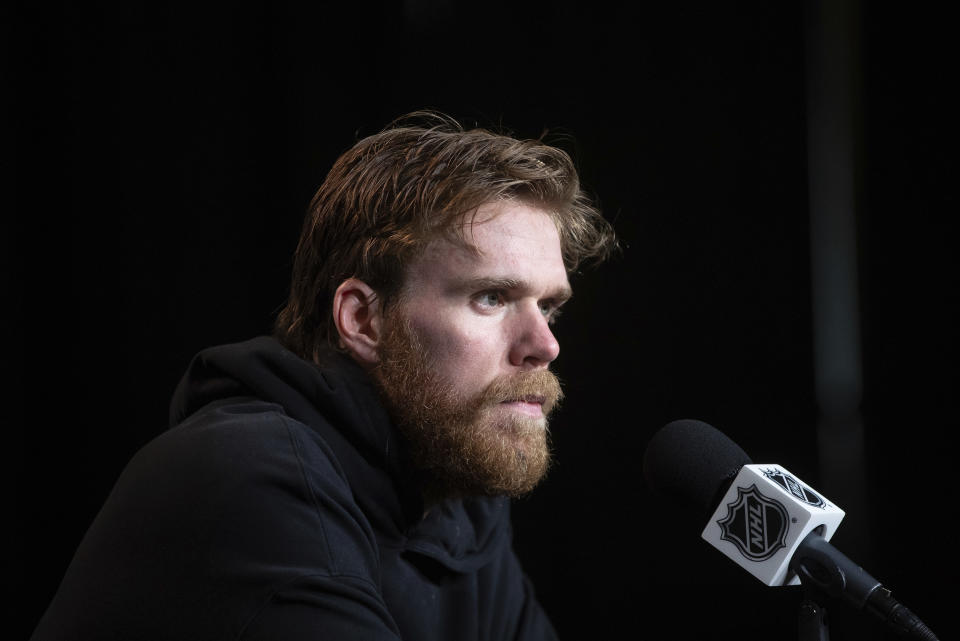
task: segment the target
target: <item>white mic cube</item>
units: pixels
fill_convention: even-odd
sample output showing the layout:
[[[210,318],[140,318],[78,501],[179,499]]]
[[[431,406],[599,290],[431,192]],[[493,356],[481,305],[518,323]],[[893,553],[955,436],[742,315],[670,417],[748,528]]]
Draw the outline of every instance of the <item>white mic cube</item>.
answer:
[[[800,542],[815,529],[828,542],[846,513],[805,485],[780,465],[743,465],[702,533],[702,538],[768,586],[799,585],[799,577],[789,569],[789,563]]]

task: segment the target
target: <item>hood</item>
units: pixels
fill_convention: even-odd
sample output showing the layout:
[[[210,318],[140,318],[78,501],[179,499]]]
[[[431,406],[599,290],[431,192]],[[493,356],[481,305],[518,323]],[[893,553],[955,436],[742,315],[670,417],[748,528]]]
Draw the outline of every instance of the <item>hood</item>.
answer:
[[[253,396],[262,401],[279,405],[290,418],[315,428],[321,423],[345,425],[348,429],[337,431],[369,458],[376,460],[388,467],[396,435],[389,418],[379,401],[375,387],[363,369],[347,356],[331,350],[324,357],[324,366],[303,360],[285,348],[273,337],[259,337],[252,340],[205,349],[194,357],[174,393],[170,409],[170,425],[175,426],[210,402],[241,396]]]
[[[195,356],[175,391],[170,408],[170,425],[175,426],[208,404],[230,398],[251,396],[280,406],[287,415],[317,433],[332,450],[354,492],[354,496],[376,531],[399,543],[409,551],[431,558],[460,573],[481,567],[509,540],[509,500],[501,497],[448,501],[432,508],[426,518],[417,475],[405,453],[402,438],[379,399],[378,391],[367,373],[349,357],[331,349],[324,353],[319,364],[305,361],[286,349],[274,337],[259,337],[248,341],[208,348]]]

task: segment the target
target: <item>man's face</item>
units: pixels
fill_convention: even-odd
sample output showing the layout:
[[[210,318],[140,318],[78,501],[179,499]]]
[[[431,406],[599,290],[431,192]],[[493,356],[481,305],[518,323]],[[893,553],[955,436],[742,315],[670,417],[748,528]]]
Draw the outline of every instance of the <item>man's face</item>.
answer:
[[[559,307],[570,297],[570,288],[562,256],[558,232],[548,213],[515,201],[487,204],[465,223],[465,237],[475,250],[441,239],[431,242],[420,257],[410,265],[398,305],[387,314],[376,374],[392,411],[411,443],[415,460],[439,482],[441,493],[524,494],[544,475],[549,461],[547,438],[547,415],[560,396],[559,384],[547,367],[557,356],[560,348],[549,326]]]

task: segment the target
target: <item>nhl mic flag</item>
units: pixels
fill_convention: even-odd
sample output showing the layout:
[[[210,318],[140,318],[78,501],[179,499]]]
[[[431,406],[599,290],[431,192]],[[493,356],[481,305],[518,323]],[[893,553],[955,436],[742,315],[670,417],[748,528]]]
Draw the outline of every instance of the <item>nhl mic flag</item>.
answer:
[[[743,466],[731,484],[702,533],[703,539],[768,586],[799,585],[799,577],[789,569],[790,562],[797,548],[807,535],[815,531],[825,540],[830,540],[844,516],[844,512],[804,484],[783,467],[776,465],[747,464]]]

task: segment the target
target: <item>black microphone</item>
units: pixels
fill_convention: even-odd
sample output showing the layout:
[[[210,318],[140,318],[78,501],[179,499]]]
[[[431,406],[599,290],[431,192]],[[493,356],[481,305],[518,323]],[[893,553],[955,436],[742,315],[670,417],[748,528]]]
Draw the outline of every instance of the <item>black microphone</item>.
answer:
[[[936,637],[919,618],[891,597],[890,591],[828,542],[844,516],[844,512],[777,464],[755,465],[740,447],[716,428],[696,420],[680,420],[667,424],[652,437],[644,454],[643,469],[647,484],[655,493],[696,510],[707,522],[702,538],[764,583],[773,586],[803,584],[869,612],[883,620],[905,638],[923,641],[937,641]]]

